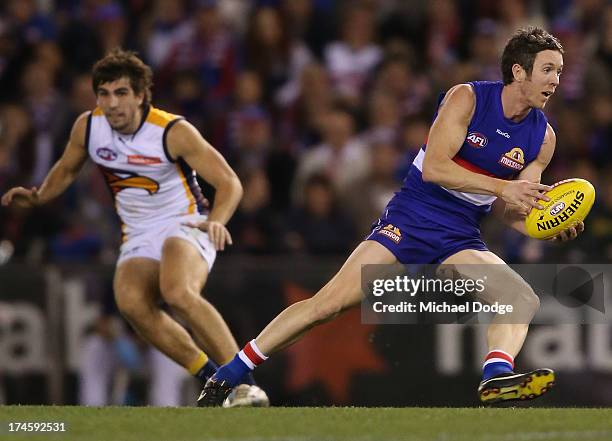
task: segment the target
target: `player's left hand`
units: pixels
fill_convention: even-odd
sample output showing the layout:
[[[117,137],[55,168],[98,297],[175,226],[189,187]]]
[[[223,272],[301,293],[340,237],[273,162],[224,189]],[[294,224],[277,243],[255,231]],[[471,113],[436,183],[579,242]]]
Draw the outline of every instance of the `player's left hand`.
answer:
[[[184,222],[183,225],[199,229],[202,231],[207,232],[211,241],[214,245],[217,251],[224,250],[226,244],[231,245],[233,244],[231,236],[225,225],[219,222],[205,220],[207,221]]]
[[[584,231],[584,223],[580,221],[580,223],[565,230],[561,232],[557,235],[548,240],[555,242],[565,242],[570,240],[574,240],[578,235]]]

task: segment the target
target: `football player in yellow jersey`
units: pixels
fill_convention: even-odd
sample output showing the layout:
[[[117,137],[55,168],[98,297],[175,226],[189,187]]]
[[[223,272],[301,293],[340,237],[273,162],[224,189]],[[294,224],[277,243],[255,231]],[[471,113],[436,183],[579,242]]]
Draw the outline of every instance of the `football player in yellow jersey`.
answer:
[[[239,179],[221,155],[184,119],[151,107],[152,71],[134,53],[115,49],[93,66],[93,82],[98,108],[80,115],[75,122],[63,155],[52,168],[39,188],[12,187],[2,198],[2,204],[29,207],[44,204],[60,195],[75,179],[88,157],[101,168],[114,198],[117,211],[122,222],[123,241],[114,279],[115,298],[120,312],[143,338],[194,375],[204,381],[216,371],[216,363],[228,363],[238,350],[237,344],[221,315],[201,294],[217,252],[232,244],[232,238],[225,225],[235,211],[243,192]],[[251,378],[241,390],[237,390],[228,405],[268,405],[268,398],[262,390],[254,386]],[[214,205],[208,214],[204,211],[202,195],[195,179],[195,172],[217,189]],[[203,351],[184,327],[158,305],[161,298],[190,328]]]

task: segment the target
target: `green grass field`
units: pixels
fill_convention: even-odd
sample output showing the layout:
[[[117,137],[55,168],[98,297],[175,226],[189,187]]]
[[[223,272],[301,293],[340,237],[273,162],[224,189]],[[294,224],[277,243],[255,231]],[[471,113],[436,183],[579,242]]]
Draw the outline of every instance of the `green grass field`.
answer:
[[[411,440],[418,441],[519,441],[543,440],[612,441],[612,409],[579,409],[509,408],[502,409],[468,408],[279,408],[257,409],[138,408],[118,407],[94,408],[47,406],[0,406],[0,440],[77,441],[198,441],[207,440],[230,441],[324,441],[328,440],[375,441]],[[8,422],[43,421],[65,422],[67,431],[63,433],[8,433]]]

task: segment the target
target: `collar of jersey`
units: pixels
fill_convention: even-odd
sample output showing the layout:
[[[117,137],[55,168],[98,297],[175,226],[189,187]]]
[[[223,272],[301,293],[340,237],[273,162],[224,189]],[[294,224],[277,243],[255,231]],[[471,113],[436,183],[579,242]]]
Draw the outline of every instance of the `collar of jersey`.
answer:
[[[131,140],[133,141],[136,135],[142,127],[146,121],[151,107],[151,105],[148,105],[143,111],[141,121],[138,127],[135,132],[131,135]]]

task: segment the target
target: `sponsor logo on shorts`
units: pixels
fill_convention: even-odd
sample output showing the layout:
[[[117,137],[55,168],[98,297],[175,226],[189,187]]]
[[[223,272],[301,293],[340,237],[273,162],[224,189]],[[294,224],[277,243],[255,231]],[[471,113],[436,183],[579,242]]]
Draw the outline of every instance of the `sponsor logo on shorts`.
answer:
[[[101,147],[103,148],[98,148],[96,151],[96,155],[100,158],[106,161],[113,161],[117,159],[117,153],[113,150],[107,147]]]
[[[523,150],[519,147],[515,147],[508,152],[507,152],[500,158],[499,163],[504,166],[514,170],[522,170],[524,167],[524,155]]]
[[[129,164],[140,165],[149,165],[158,164],[162,163],[162,162],[161,158],[157,157],[151,157],[139,155],[128,155],[128,162]]]
[[[397,244],[401,241],[402,237],[402,235],[399,229],[400,228],[398,228],[391,224],[387,224],[385,227],[378,231],[378,234],[381,234],[389,238],[395,242]]]
[[[475,148],[483,148],[488,144],[488,140],[486,136],[481,133],[477,132],[471,132],[467,135],[466,139],[467,143],[471,146]]]

